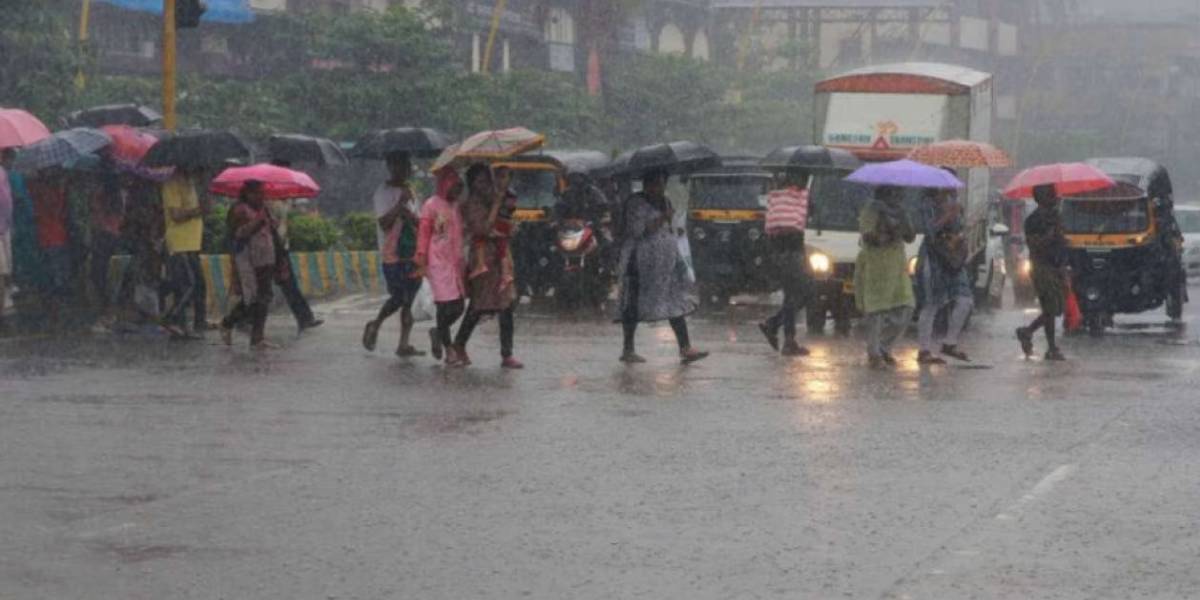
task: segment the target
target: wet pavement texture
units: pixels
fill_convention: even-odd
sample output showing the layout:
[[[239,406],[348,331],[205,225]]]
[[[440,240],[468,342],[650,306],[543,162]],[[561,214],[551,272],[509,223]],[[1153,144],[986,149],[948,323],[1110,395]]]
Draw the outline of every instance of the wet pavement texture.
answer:
[[[284,348],[260,355],[238,345],[113,338],[0,340],[0,596],[7,599],[349,598],[1187,598],[1200,596],[1200,528],[1195,517],[1200,481],[1200,411],[1196,406],[1200,349],[1194,330],[1125,329],[1103,338],[1066,338],[1067,364],[1022,360],[1011,330],[1030,316],[1014,310],[975,317],[963,345],[978,361],[973,365],[917,369],[912,338],[900,348],[901,368],[893,374],[867,371],[861,341],[830,336],[810,339],[811,358],[774,357],[753,324],[763,311],[750,307],[692,319],[692,338],[714,356],[698,365],[679,366],[669,328],[644,326],[638,348],[651,362],[629,367],[619,364],[620,330],[603,319],[556,318],[528,309],[518,315],[517,353],[527,370],[500,370],[496,324],[482,325],[471,348],[475,367],[446,371],[429,360],[393,357],[398,324],[386,323],[374,354],[359,346],[362,325],[378,304],[375,299],[351,299],[322,307],[329,323],[296,339],[284,314],[272,317],[271,332]]]

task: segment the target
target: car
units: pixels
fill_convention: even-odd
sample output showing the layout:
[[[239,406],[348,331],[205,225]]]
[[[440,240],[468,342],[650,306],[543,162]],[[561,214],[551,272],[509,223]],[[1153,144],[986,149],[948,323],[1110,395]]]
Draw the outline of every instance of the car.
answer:
[[[1177,221],[1184,237],[1183,261],[1189,280],[1193,282],[1200,281],[1200,205],[1177,204],[1174,209]]]

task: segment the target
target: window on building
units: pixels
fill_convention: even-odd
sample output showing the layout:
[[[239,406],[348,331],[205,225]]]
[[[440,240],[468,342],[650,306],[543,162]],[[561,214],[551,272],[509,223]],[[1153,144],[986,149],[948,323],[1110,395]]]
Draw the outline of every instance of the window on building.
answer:
[[[549,66],[552,70],[566,72],[574,72],[575,66],[576,30],[573,16],[565,8],[553,8],[548,11],[544,25],[544,36],[549,52]]]

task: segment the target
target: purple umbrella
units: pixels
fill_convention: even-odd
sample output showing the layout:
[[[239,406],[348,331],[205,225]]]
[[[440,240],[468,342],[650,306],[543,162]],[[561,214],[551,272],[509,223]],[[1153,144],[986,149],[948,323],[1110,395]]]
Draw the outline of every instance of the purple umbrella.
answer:
[[[943,169],[905,159],[891,162],[868,164],[858,169],[845,179],[848,181],[875,186],[886,186],[949,189],[961,189],[966,187],[957,177]]]

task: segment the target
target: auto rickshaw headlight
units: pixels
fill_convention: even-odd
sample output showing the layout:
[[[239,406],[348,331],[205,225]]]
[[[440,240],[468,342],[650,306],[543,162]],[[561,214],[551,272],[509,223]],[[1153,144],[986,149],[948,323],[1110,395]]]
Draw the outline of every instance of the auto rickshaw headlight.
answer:
[[[758,241],[761,237],[761,231],[756,228],[752,228],[748,230],[747,235],[748,239],[752,242]]]
[[[702,241],[707,237],[707,233],[704,229],[700,227],[696,227],[693,231],[693,237],[698,241]]]
[[[829,256],[823,253],[817,252],[809,254],[809,265],[813,273],[817,275],[824,275],[830,273],[832,265]]]
[[[917,264],[918,260],[916,256],[909,258],[907,265],[907,271],[910,276],[915,276],[917,271]]]

